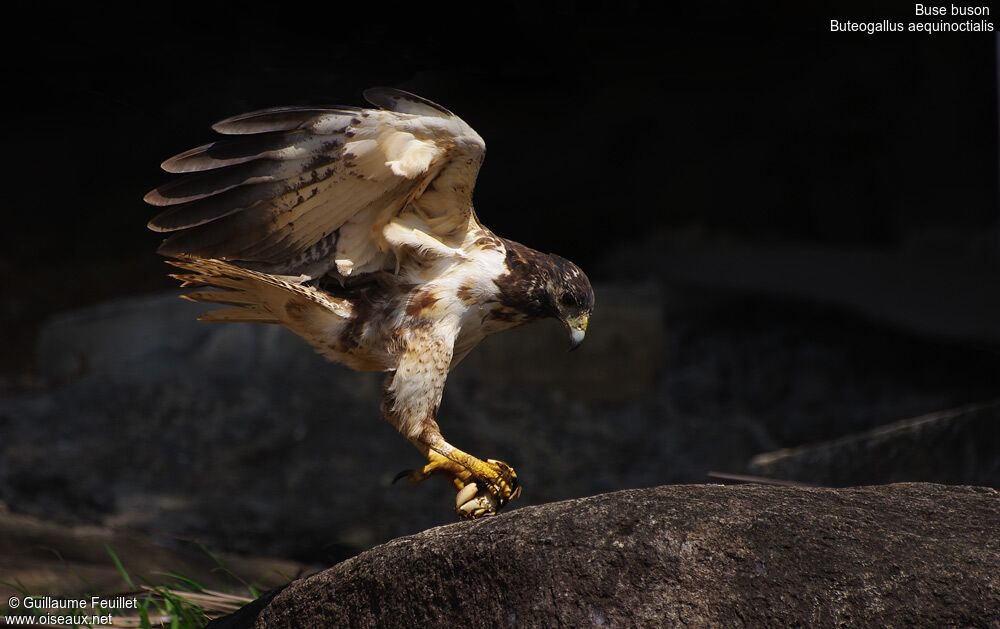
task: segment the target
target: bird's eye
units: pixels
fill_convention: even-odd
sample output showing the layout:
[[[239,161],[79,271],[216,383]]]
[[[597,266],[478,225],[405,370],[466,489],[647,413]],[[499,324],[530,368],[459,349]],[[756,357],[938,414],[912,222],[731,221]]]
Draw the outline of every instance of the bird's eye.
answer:
[[[574,295],[570,293],[564,293],[560,298],[560,302],[563,306],[568,307],[572,307],[577,306],[577,301]]]

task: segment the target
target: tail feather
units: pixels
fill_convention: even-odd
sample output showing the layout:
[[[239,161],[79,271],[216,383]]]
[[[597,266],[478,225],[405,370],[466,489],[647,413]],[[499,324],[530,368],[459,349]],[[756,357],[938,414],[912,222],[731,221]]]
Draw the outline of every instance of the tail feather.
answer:
[[[212,286],[218,288],[234,289],[238,290],[244,285],[245,281],[218,275],[182,274],[170,274],[169,276],[175,279],[181,280],[185,286]],[[172,260],[167,262],[171,264],[175,264]]]
[[[220,260],[187,256],[176,260],[167,260],[168,264],[190,272],[170,275],[182,282],[182,287],[196,287],[200,288],[181,296],[189,301],[223,305],[232,307],[208,311],[198,318],[203,321],[239,321],[282,324],[314,344],[321,343],[340,328],[352,314],[352,304],[347,300],[335,298],[319,290],[269,274],[254,271]]]
[[[223,305],[240,306],[258,304],[259,298],[250,292],[239,290],[200,290],[191,292],[181,296],[182,298],[192,302],[207,303],[214,303]]]
[[[273,324],[279,324],[283,322],[275,318],[269,313],[259,308],[251,307],[235,307],[233,308],[224,308],[208,311],[199,315],[198,320],[209,322],[253,322]]]

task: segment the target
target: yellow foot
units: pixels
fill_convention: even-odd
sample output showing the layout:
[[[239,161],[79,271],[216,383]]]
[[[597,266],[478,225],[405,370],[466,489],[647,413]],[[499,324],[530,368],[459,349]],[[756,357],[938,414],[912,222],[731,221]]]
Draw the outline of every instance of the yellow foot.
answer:
[[[501,461],[491,459],[484,462],[469,456],[468,468],[471,478],[467,480],[456,497],[456,511],[460,516],[471,519],[495,514],[511,500],[519,496],[521,491],[513,468]]]
[[[421,468],[404,471],[397,475],[394,482],[406,477],[412,482],[420,482],[434,475],[439,475],[447,479],[459,492],[456,498],[456,512],[461,516],[469,519],[496,514],[511,500],[519,496],[521,491],[513,468],[501,461],[492,459],[483,461],[451,446],[442,440],[443,446],[436,449],[418,444],[428,457],[428,463]]]
[[[420,482],[434,475],[440,475],[444,477],[458,490],[462,490],[466,485],[471,475],[468,470],[457,463],[433,451],[427,453],[429,462],[422,467],[412,470],[405,470],[396,475],[394,482],[406,477],[412,482]]]

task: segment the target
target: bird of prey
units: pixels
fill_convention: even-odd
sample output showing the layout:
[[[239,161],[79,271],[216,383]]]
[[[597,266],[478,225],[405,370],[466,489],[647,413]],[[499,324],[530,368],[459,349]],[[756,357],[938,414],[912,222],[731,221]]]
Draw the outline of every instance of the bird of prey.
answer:
[[[439,474],[455,485],[458,515],[471,518],[494,514],[521,492],[513,468],[500,460],[481,460],[447,443],[436,420],[447,375],[477,343],[490,334],[546,317],[557,317],[567,328],[573,349],[583,341],[595,296],[586,274],[572,262],[497,236],[479,222],[472,203],[474,184],[485,153],[485,142],[469,125],[448,110],[424,98],[395,89],[377,88],[363,92],[367,101],[378,108],[336,107],[279,107],[235,116],[212,125],[215,131],[228,137],[174,156],[161,165],[165,171],[183,175],[145,195],[145,202],[165,209],[147,224],[152,230],[169,234],[157,250],[185,272],[171,276],[196,289],[184,296],[190,300],[230,306],[202,314],[200,320],[257,322],[284,325],[327,357],[356,370],[386,372],[381,409],[386,419],[427,457],[426,465],[403,473],[415,482]]]

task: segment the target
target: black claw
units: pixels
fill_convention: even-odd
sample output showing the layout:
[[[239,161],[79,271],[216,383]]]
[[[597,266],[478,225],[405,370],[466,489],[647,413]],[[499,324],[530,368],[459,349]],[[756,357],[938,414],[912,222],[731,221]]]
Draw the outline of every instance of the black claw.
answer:
[[[408,477],[412,475],[413,471],[412,469],[408,469],[400,472],[393,478],[392,484],[394,484],[400,480],[404,478]]]

